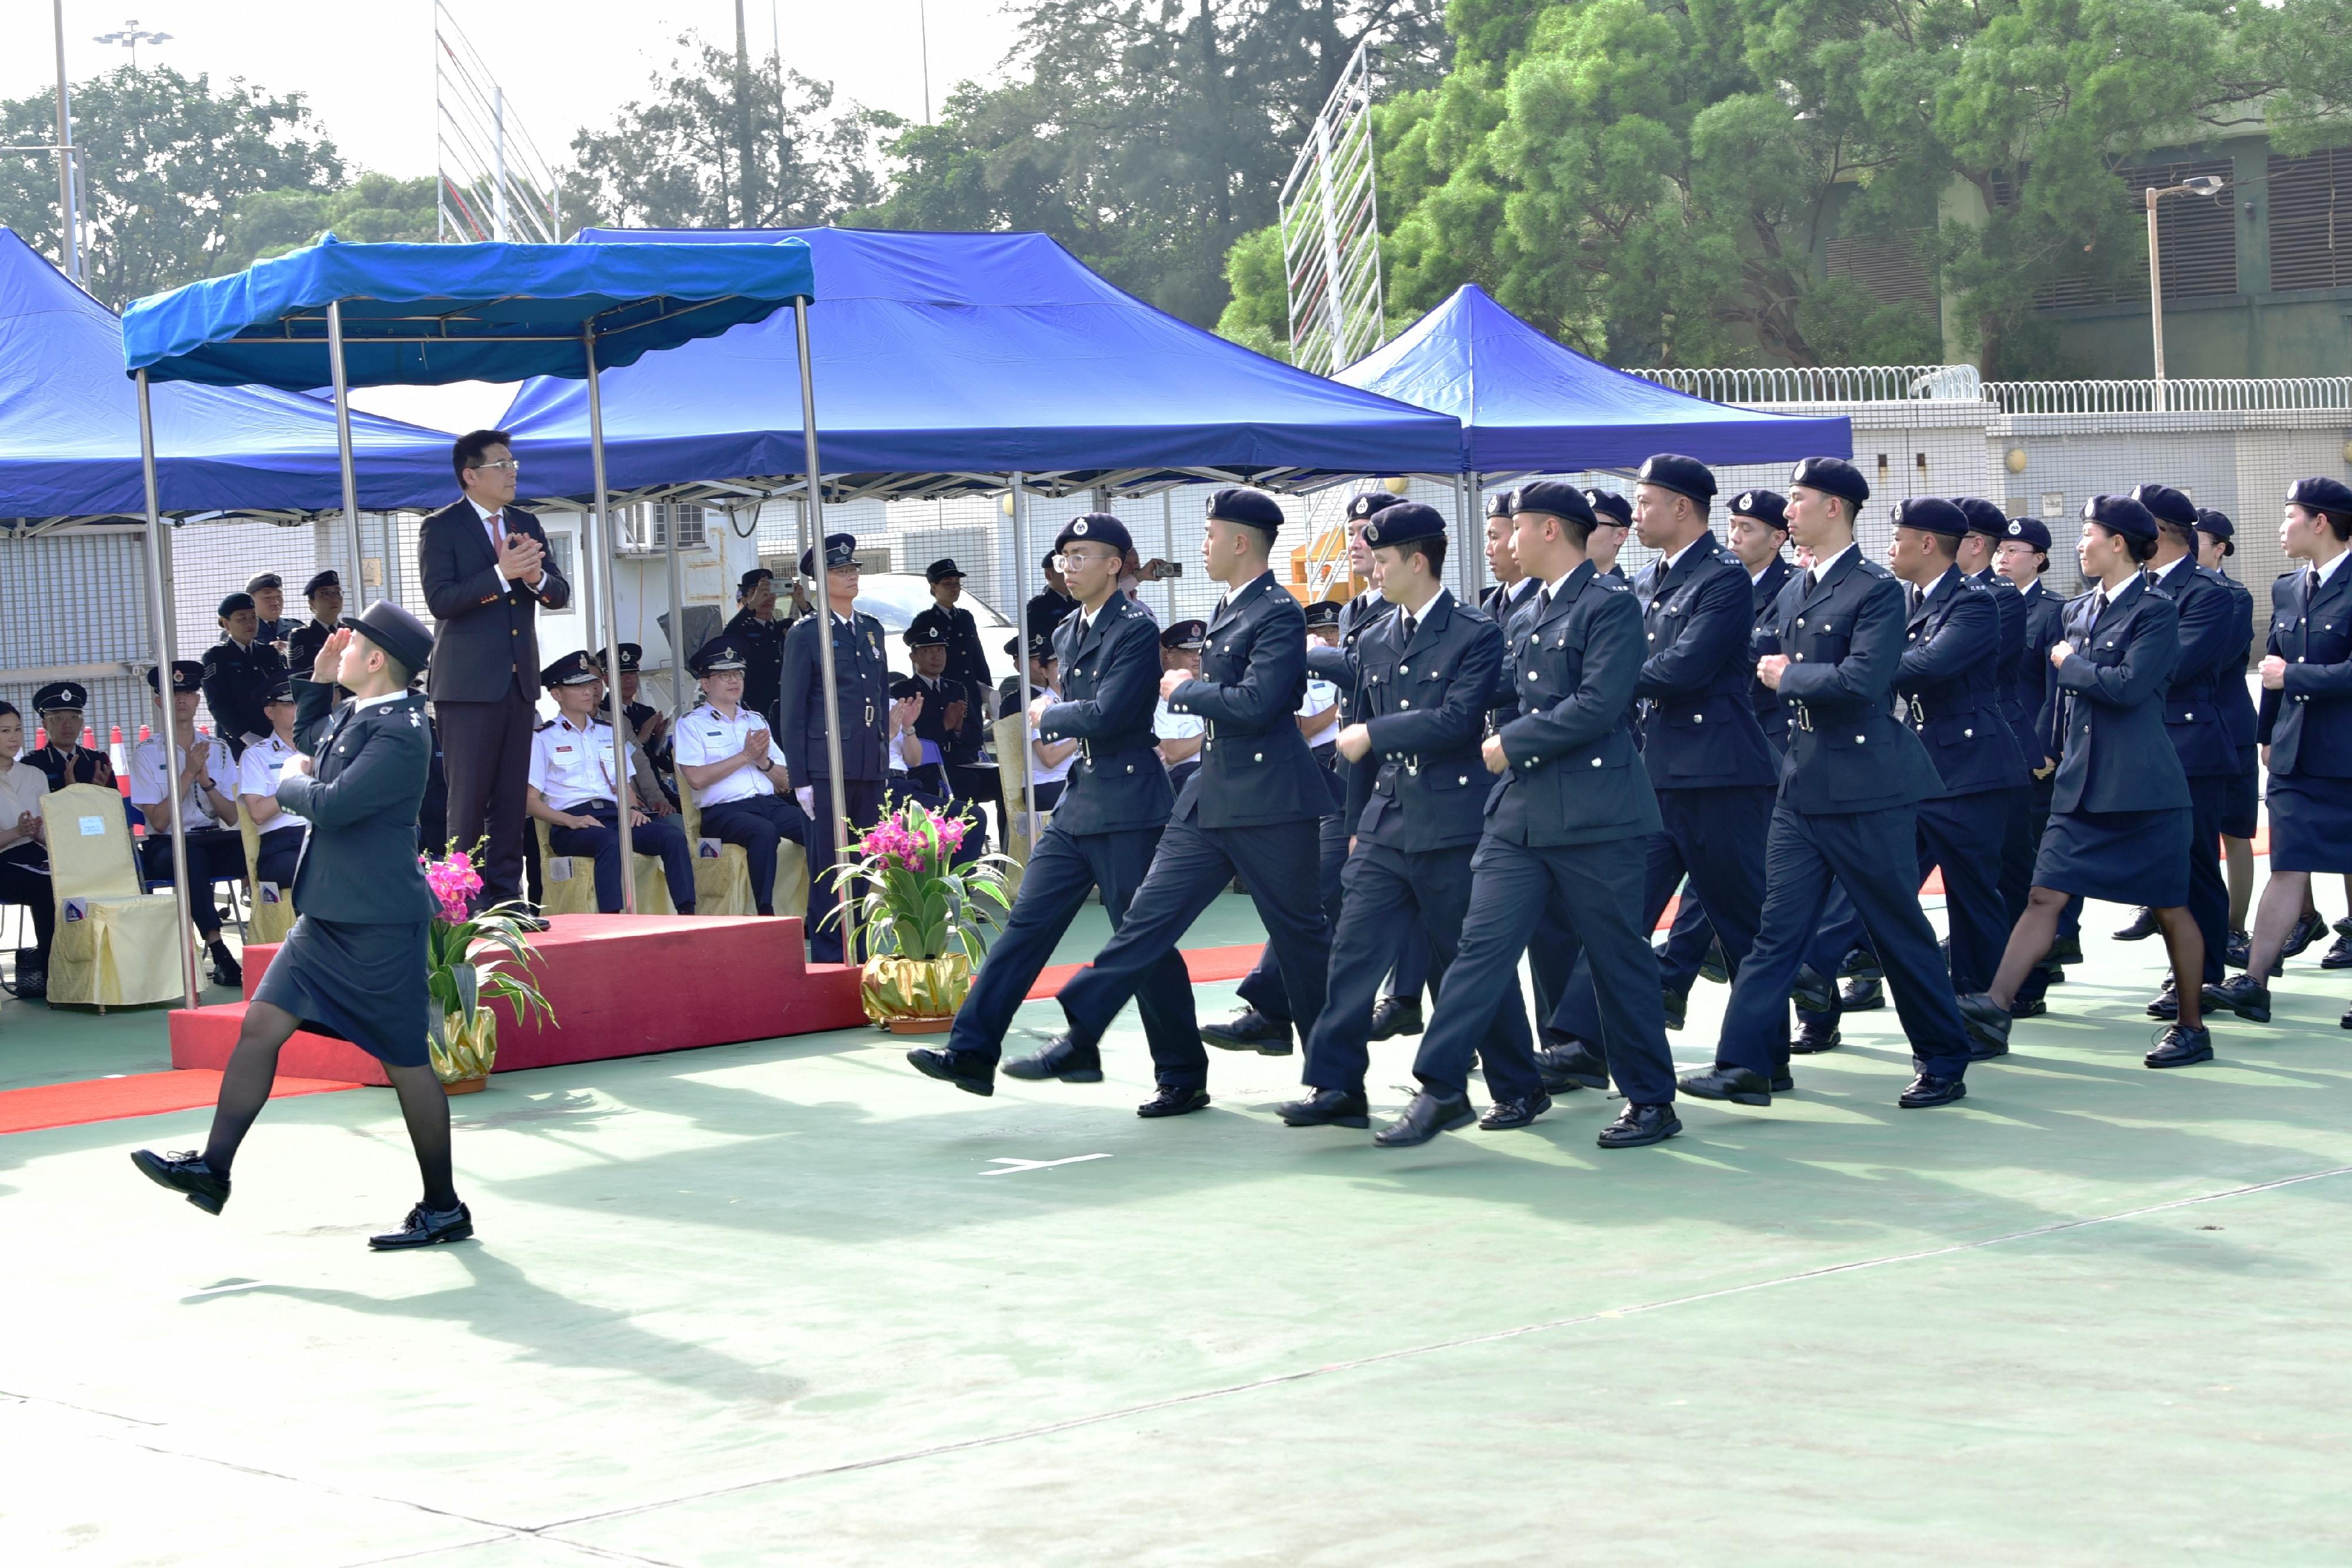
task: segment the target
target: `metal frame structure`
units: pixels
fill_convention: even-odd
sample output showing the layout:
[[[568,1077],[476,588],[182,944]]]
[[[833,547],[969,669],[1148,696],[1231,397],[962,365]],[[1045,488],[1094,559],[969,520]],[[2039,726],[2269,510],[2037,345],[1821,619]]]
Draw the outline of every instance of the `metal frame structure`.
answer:
[[[559,180],[525,128],[507,114],[502,89],[455,19],[446,0],[434,0],[437,230],[440,239],[486,240],[559,243],[562,238]]]
[[[1371,120],[1371,45],[1363,42],[1351,55],[1317,117],[1279,196],[1278,225],[1284,256],[1292,363],[1326,376],[1367,354],[1386,338],[1376,193],[1376,172]]]

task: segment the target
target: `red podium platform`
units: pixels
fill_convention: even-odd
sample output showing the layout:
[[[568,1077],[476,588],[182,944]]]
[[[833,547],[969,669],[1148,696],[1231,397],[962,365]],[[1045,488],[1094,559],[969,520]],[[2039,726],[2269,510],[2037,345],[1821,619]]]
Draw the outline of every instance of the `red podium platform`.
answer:
[[[853,966],[810,964],[804,960],[802,922],[796,917],[704,917],[569,915],[553,916],[551,930],[537,938],[536,977],[558,1023],[523,1022],[503,1003],[494,1007],[499,1019],[498,1071],[761,1040],[862,1026],[858,970]],[[240,1031],[246,1003],[172,1010],[169,1024],[173,1065],[178,1069],[225,1068]],[[382,1085],[388,1082],[373,1057],[348,1042],[299,1030],[280,1052],[279,1076]],[[245,991],[249,1000],[277,948],[257,945],[244,955]]]

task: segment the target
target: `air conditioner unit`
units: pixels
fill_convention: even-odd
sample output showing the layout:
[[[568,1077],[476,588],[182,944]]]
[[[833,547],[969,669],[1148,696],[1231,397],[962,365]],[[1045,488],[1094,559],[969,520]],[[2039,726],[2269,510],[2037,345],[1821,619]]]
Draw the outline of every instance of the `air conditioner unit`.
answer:
[[[671,529],[675,527],[679,550],[698,550],[707,548],[704,507],[694,503],[648,502],[617,509],[620,547],[626,553],[648,553],[667,551]]]

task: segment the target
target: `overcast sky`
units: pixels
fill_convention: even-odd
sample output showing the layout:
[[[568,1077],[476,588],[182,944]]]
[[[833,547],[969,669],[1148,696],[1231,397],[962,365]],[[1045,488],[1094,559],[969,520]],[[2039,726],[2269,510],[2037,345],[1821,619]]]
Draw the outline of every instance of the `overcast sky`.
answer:
[[[173,35],[170,43],[139,48],[140,61],[163,60],[189,76],[239,77],[273,92],[302,91],[350,164],[408,177],[435,171],[434,0],[64,0],[68,77],[81,80],[122,62],[126,50],[92,41],[134,17],[142,30]],[[650,74],[672,57],[674,38],[689,28],[731,43],[734,0],[451,0],[450,11],[504,88],[508,104],[552,162],[569,162],[569,141],[581,125],[606,126],[621,103],[645,95]],[[763,57],[780,26],[786,66],[837,87],[836,103],[850,99],[920,120],[924,106],[917,0],[744,0],[752,53]],[[934,108],[960,78],[992,79],[1015,33],[1003,0],[928,0],[929,48]],[[51,0],[9,0],[0,7],[0,97],[51,91],[56,73]]]

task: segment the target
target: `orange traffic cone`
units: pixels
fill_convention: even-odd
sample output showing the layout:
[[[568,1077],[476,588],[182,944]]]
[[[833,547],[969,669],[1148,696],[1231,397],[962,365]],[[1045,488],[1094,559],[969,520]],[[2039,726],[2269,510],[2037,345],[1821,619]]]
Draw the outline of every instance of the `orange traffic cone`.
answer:
[[[110,762],[115,776],[119,790],[124,799],[128,800],[131,790],[128,760],[121,726],[111,726],[108,751]]]

